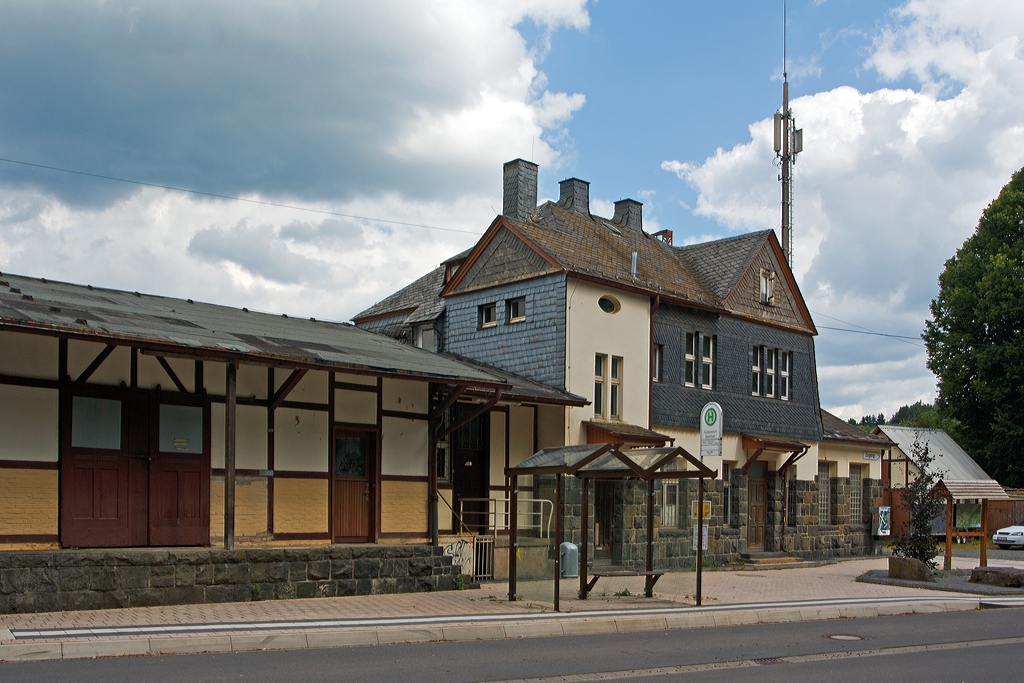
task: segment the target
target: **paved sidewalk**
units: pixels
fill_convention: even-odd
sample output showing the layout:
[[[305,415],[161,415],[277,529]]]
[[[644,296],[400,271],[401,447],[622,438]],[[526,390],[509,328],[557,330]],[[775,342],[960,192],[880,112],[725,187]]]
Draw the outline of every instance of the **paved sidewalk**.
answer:
[[[816,567],[757,571],[707,571],[703,577],[704,608],[693,608],[694,573],[667,573],[657,585],[654,599],[641,598],[643,578],[603,578],[588,601],[576,600],[577,581],[562,581],[561,615],[552,612],[550,581],[519,583],[523,601],[507,602],[507,583],[486,584],[481,590],[352,597],[0,616],[0,659],[8,660],[163,653],[318,647],[440,640],[482,639],[700,627],[739,623],[804,620],[979,608],[979,600],[919,589],[856,583],[855,578],[866,570],[885,568],[887,558],[869,558]],[[956,558],[956,568],[973,566],[970,558]]]

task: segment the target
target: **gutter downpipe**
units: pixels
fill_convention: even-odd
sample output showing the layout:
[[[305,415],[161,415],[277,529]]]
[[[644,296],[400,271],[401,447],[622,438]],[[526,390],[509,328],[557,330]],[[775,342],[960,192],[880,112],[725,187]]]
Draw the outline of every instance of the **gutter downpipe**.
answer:
[[[650,362],[649,385],[648,427],[648,429],[653,430],[653,395],[655,366],[654,347],[654,317],[660,306],[660,294],[656,294],[651,305],[650,318],[650,341],[649,346]]]

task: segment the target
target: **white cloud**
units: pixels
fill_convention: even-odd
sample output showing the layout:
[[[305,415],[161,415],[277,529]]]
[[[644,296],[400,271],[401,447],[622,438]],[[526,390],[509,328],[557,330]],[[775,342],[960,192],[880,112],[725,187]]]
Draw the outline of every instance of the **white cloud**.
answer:
[[[1024,59],[1021,54],[1024,8],[1020,3],[913,2],[896,11],[893,24],[880,33],[865,64],[891,80],[910,74],[921,82],[920,90],[883,88],[866,94],[847,86],[799,98],[791,103],[798,123],[804,130],[804,151],[795,168],[794,268],[811,309],[881,332],[914,335],[921,331],[943,264],[972,232],[982,209],[1024,162]],[[823,330],[818,345],[822,405],[853,413],[892,412],[899,404],[934,398],[934,381],[919,349],[881,338]],[[750,140],[698,163],[670,160],[661,165],[698,191],[695,214],[710,217],[733,232],[778,227],[781,192],[773,160],[771,120],[750,124]],[[848,326],[818,319],[819,324]],[[899,366],[899,379],[889,376]]]
[[[41,2],[5,8],[0,28],[0,91],[18,96],[5,97],[0,133],[6,156],[111,175],[341,213],[481,233],[501,208],[501,163],[528,154],[546,166],[557,167],[571,117],[585,104],[583,94],[551,91],[538,62],[544,55],[528,45],[516,26],[530,20],[545,33],[588,28],[587,0],[533,0],[517,3],[438,0],[424,2],[322,3],[318,2],[126,3],[116,1],[68,6]],[[346,319],[473,243],[474,235],[384,224],[89,180],[9,166],[0,167],[0,270],[329,319]]]

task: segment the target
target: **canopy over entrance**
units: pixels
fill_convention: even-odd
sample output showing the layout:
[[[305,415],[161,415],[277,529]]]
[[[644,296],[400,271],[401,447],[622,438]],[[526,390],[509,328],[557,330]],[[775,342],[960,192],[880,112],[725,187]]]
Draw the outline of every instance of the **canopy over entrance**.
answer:
[[[947,502],[946,517],[946,542],[944,564],[946,570],[951,569],[952,553],[952,539],[954,535],[965,537],[980,537],[979,566],[987,566],[988,516],[988,500],[1007,500],[1011,498],[997,481],[990,479],[940,479],[932,488],[931,493],[945,498]],[[981,503],[981,528],[979,532],[960,531],[954,533],[954,503],[977,503]]]
[[[512,478],[512,507],[509,550],[509,601],[516,600],[517,516],[518,475],[555,475],[556,541],[561,544],[562,530],[562,475],[574,475],[583,481],[580,559],[580,599],[587,599],[589,513],[589,491],[591,479],[637,479],[647,482],[647,502],[646,575],[653,573],[654,481],[661,479],[698,479],[698,530],[703,528],[704,478],[717,478],[717,471],[709,468],[682,447],[622,449],[622,444],[601,443],[543,449],[520,464],[506,469],[506,475]],[[703,544],[698,542],[696,564],[696,601],[700,606]],[[559,610],[560,568],[560,554],[556,549],[554,572],[554,609]],[[677,468],[680,461],[690,464],[691,469]],[[647,597],[651,597],[653,583],[648,582]]]

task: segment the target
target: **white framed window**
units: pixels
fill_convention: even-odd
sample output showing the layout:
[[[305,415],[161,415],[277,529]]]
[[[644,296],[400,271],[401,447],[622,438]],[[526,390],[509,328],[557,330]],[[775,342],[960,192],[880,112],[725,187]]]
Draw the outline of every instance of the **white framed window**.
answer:
[[[526,320],[526,300],[524,296],[506,301],[506,306],[508,318],[508,323],[512,323],[521,322]]]
[[[611,359],[610,383],[609,390],[610,395],[609,406],[609,417],[617,419],[621,418],[622,386],[623,362],[623,358],[613,356]]]
[[[790,378],[791,352],[780,350],[778,355],[779,387],[779,398],[788,401],[790,397]]]
[[[831,522],[831,507],[830,464],[826,462],[819,462],[818,467],[818,525],[829,525]]]
[[[434,352],[438,351],[438,346],[437,342],[438,336],[432,325],[423,325],[415,328],[414,339],[414,346]]]
[[[850,486],[850,517],[849,522],[852,524],[861,524],[863,511],[862,504],[863,485],[862,472],[862,466],[858,464],[851,464],[849,472]]]
[[[702,388],[710,389],[714,388],[715,352],[716,338],[711,335],[701,335],[702,359]]]
[[[765,396],[772,397],[776,396],[776,349],[768,348],[765,351],[764,361],[765,373]]]
[[[654,344],[652,351],[652,380],[655,382],[664,382],[663,365],[663,344]]]
[[[607,356],[602,354],[595,354],[595,380],[594,399],[593,403],[595,416],[600,417],[604,417],[604,390],[606,375],[606,366]]]
[[[663,480],[663,501],[661,521],[661,526],[667,528],[675,528],[679,526],[679,512],[680,508],[679,491],[679,484],[678,480]]]
[[[494,327],[497,323],[496,312],[496,303],[490,303],[478,306],[478,327],[481,329],[490,327]]]
[[[754,345],[752,355],[752,375],[751,394],[755,396],[759,396],[761,391],[761,382],[762,370],[761,365],[762,347],[758,345]]]
[[[760,303],[767,305],[773,305],[774,301],[775,277],[774,271],[767,269],[761,269],[760,274]]]
[[[685,386],[695,386],[696,382],[696,374],[697,332],[685,332],[685,363],[684,382]]]

